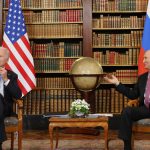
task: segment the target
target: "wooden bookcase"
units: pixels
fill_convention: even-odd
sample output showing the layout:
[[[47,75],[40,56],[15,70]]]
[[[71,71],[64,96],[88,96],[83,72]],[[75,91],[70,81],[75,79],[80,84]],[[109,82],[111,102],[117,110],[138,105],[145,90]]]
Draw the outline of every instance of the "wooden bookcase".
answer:
[[[81,94],[75,90],[70,80],[68,72],[72,63],[78,58],[83,56],[88,57],[93,57],[102,64],[104,72],[116,74],[120,80],[122,82],[132,87],[137,78],[137,59],[141,44],[141,40],[147,4],[147,0],[99,0],[27,0],[29,1],[21,0],[23,12],[24,14],[28,33],[31,44],[35,64],[37,83],[37,88],[24,97],[24,115],[38,115],[48,113],[64,113],[69,111],[70,103],[75,99],[81,97]],[[96,99],[95,108],[96,112],[105,113],[120,113],[123,107],[125,107],[128,100],[127,98],[115,91],[115,87],[104,82],[95,92],[95,101]],[[5,25],[5,19],[8,9],[3,2],[8,0],[2,0],[0,3],[0,43],[2,43],[3,28]]]
[[[133,0],[93,0],[92,11],[92,47],[93,55],[94,59],[101,63],[105,72],[114,74],[121,82],[128,85],[132,87],[135,82],[136,82],[137,78],[138,61],[138,57],[141,45],[142,34],[144,25],[145,16],[147,5],[147,1]],[[103,113],[110,113],[119,114],[126,105],[128,100],[127,98],[115,90],[114,86],[108,85],[105,82],[96,92],[96,107],[97,105],[96,111]]]

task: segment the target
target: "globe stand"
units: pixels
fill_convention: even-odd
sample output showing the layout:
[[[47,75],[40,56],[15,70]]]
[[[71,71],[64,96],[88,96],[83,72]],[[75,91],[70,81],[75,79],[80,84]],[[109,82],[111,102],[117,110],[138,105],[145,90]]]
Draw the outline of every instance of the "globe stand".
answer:
[[[101,80],[105,74],[70,74],[71,82],[72,80],[73,85],[77,91],[79,91],[81,94],[82,99],[85,99],[86,102],[90,104],[90,109],[91,113],[95,113],[95,92],[94,92],[97,87],[98,87]],[[77,78],[85,78],[87,77],[90,81],[90,78],[94,78],[92,77],[96,78],[95,84],[92,85],[94,86],[90,89],[87,87],[86,89],[82,89],[76,85],[75,80]]]
[[[90,104],[90,109],[91,113],[95,113],[95,92],[94,92],[97,87],[98,86],[100,81],[104,75],[105,74],[81,74],[83,75],[79,74],[70,74],[70,77],[73,84],[76,90],[80,92],[81,94],[82,99],[86,99],[84,100]],[[84,78],[87,77],[90,79],[91,76],[92,78],[95,77],[96,79],[96,81],[92,89],[89,89],[85,90],[84,88],[84,90],[77,87],[75,83],[75,79],[78,78],[82,78],[83,76]],[[70,129],[71,128],[67,129],[66,128],[65,133],[76,134],[81,134],[96,135],[94,136],[99,135],[100,132],[98,130],[89,128],[72,128]]]
[[[95,92],[93,91],[89,91],[87,92],[83,91],[79,91],[81,94],[82,99],[85,99],[86,102],[90,104],[90,113],[95,113]],[[77,89],[76,88],[76,90],[77,90]]]

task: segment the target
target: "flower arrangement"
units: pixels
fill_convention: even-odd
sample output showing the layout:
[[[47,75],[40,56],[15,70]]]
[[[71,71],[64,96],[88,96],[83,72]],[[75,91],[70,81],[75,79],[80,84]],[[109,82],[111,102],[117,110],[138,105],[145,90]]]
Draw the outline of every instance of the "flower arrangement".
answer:
[[[78,99],[72,102],[69,114],[71,117],[85,117],[89,114],[90,110],[89,112],[90,108],[89,109],[90,105],[83,99],[84,100]]]

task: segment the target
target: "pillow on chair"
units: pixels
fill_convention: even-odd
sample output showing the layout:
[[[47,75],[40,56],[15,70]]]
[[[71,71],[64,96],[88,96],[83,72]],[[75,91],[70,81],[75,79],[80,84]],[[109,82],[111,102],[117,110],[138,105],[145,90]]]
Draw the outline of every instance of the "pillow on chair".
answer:
[[[16,117],[6,117],[4,120],[5,127],[6,126],[15,125],[15,127],[18,123],[18,118]]]
[[[148,118],[146,119],[142,119],[138,121],[135,122],[135,124],[146,125],[146,126],[150,126],[150,119]]]

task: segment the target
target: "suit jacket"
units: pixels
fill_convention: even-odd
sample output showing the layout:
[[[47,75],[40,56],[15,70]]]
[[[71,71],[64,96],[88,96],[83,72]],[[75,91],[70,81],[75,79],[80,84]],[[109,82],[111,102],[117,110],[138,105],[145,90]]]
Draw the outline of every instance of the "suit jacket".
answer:
[[[4,96],[3,100],[4,104],[4,116],[9,116],[13,114],[13,99],[19,99],[22,95],[22,93],[17,83],[18,75],[13,72],[8,70],[7,74],[8,78],[9,80],[10,78],[10,81],[6,87],[4,84]]]
[[[149,73],[144,73],[144,74],[138,77],[138,81],[137,82],[134,86],[133,88],[127,87],[124,85],[120,83],[116,88],[116,90],[122,93],[130,99],[135,99],[139,98],[139,102],[140,106],[144,105],[144,96],[146,85],[148,74]]]
[[[0,114],[0,143],[6,140],[6,136],[4,122],[4,117],[13,115],[14,114],[13,111],[13,98],[17,99],[21,97],[22,93],[19,87],[18,86],[17,81],[18,77],[17,76],[14,72],[10,71],[9,72],[8,70],[7,75],[10,80],[10,81],[6,87],[4,84],[4,98],[0,93],[0,111],[1,109]]]

